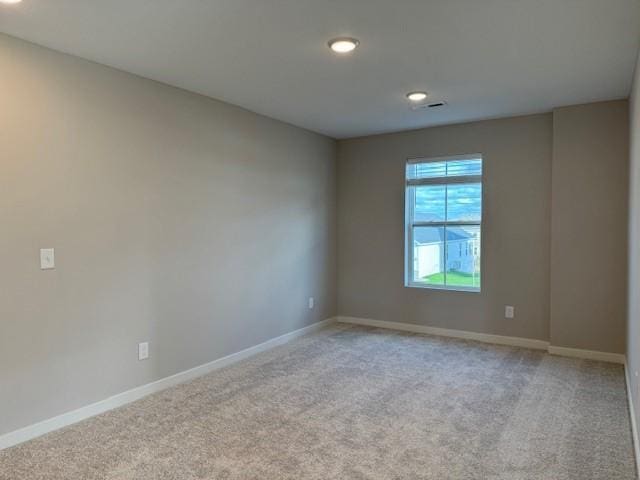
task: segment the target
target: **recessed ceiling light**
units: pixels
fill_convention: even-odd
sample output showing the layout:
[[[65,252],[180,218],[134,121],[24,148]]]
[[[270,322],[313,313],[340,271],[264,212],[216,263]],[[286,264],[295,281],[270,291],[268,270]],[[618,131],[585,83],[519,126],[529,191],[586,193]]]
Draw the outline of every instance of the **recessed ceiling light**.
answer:
[[[341,54],[348,53],[354,50],[360,43],[357,39],[353,38],[341,37],[343,38],[339,38],[333,39],[328,42],[329,47],[335,52]]]
[[[5,4],[16,4],[21,2],[23,0],[0,0],[0,3]]]
[[[412,102],[420,102],[424,101],[427,97],[427,92],[417,91],[415,92],[411,92],[406,95],[407,99]]]

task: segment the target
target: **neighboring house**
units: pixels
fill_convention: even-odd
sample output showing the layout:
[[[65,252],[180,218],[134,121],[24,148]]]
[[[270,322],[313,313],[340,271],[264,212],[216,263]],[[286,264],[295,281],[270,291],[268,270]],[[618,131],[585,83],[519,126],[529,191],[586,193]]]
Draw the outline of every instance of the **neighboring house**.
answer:
[[[479,266],[476,261],[480,243],[475,231],[468,231],[461,227],[446,228],[447,242],[447,250],[444,242],[445,228],[415,228],[413,242],[416,250],[414,270],[418,279],[437,273],[443,272],[446,265],[446,270],[469,274],[479,272]]]

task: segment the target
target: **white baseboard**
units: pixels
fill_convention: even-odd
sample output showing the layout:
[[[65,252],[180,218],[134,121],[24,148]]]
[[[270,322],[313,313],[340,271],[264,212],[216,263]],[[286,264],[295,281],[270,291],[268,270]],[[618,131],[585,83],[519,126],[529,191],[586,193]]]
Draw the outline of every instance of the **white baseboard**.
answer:
[[[625,364],[625,355],[616,353],[605,352],[555,346],[549,346],[548,351],[550,354],[569,357],[594,360],[620,364]]]
[[[16,445],[99,414],[127,404],[149,395],[196,378],[211,372],[273,348],[320,329],[335,321],[345,323],[464,339],[494,344],[544,350],[557,355],[619,363],[625,364],[625,355],[619,354],[550,346],[548,342],[541,340],[487,334],[404,323],[341,316],[328,319],[283,335],[246,349],[213,361],[113,396],[100,401],[0,436],[0,450]],[[640,455],[637,429],[631,395],[628,391],[630,408],[632,412],[632,425],[636,458],[640,463]],[[628,390],[630,384],[626,368]]]
[[[471,340],[487,343],[543,350],[547,350],[549,346],[549,342],[541,340],[488,334],[466,331],[449,329],[413,324],[385,321],[360,318],[340,316],[336,318],[338,322],[390,329],[448,337]]]
[[[543,350],[555,355],[623,364],[625,363],[625,355],[621,354],[552,346],[549,342],[541,340],[488,334],[467,331],[447,329],[414,324],[375,320],[353,317],[340,316],[335,318],[338,322],[390,329],[448,337],[471,340],[487,343]]]
[[[629,410],[632,434],[632,438],[634,449],[636,465],[637,478],[640,478],[640,444],[638,436],[638,431],[634,406],[631,388],[631,375],[628,364],[625,361],[625,377]]]
[[[319,330],[335,320],[331,318],[269,340],[265,342],[196,367],[121,393],[100,401],[40,422],[0,436],[0,450],[19,444],[50,432],[59,429],[132,402],[165,389],[196,378],[211,372],[286,343],[309,333]]]

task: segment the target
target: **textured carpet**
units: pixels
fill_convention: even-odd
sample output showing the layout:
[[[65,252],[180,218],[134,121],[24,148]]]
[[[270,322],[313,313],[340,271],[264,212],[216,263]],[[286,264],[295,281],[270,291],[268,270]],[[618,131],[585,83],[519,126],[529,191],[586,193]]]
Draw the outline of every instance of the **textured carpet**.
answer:
[[[0,476],[1,480],[257,479],[412,479],[607,480],[636,478],[622,366],[557,357],[536,351],[382,330],[338,325],[303,338],[230,367],[0,453]]]

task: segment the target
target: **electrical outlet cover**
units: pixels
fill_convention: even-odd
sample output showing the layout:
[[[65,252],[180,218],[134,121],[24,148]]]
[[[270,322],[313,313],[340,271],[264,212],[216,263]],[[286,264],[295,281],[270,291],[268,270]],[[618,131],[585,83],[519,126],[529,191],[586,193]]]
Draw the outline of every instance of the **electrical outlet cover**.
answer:
[[[40,250],[40,266],[42,270],[49,269],[54,269],[55,267],[54,248],[44,248]]]

